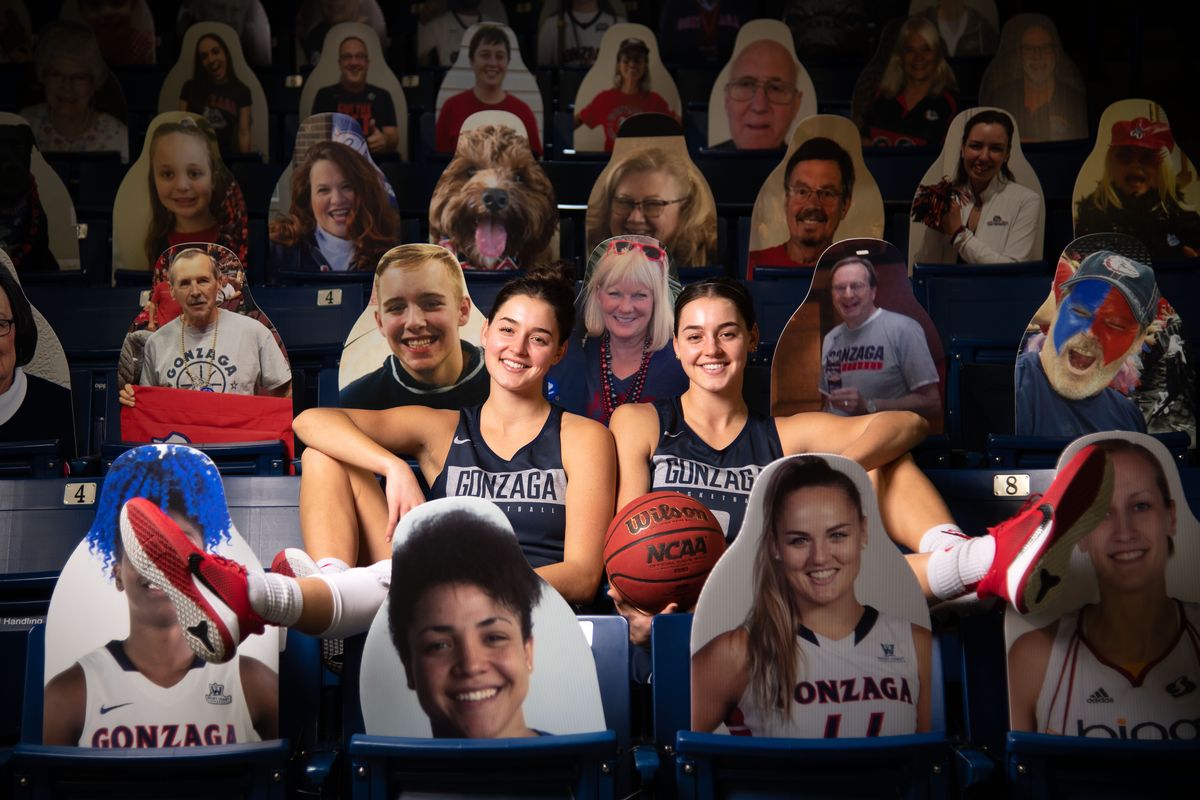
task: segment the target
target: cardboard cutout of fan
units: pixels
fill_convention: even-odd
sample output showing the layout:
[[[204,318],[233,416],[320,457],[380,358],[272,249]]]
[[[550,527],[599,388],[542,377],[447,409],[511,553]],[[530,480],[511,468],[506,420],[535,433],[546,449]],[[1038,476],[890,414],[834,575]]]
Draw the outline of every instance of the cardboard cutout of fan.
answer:
[[[160,114],[151,121],[139,157],[130,167],[117,190],[113,212],[113,269],[150,270],[160,254],[175,242],[200,241],[214,242],[230,249],[244,262],[247,255],[248,223],[245,202],[239,186],[221,158],[215,133],[204,118],[188,112],[174,111]]]
[[[616,235],[639,234],[652,236],[662,242],[673,264],[678,267],[710,266],[717,262],[717,218],[715,201],[707,182],[688,154],[682,130],[676,121],[664,114],[640,114],[626,120],[622,125],[611,159],[596,181],[589,196],[586,218],[587,246],[590,252],[599,242]]]
[[[928,608],[913,573],[884,530],[871,481],[860,466],[847,458],[826,454],[807,454],[782,458],[763,469],[751,491],[741,532],[714,568],[701,593],[691,629],[692,730],[785,738],[828,738],[910,734],[929,728],[931,641]],[[772,668],[751,671],[751,657],[772,651]],[[839,564],[820,571],[811,566],[820,551],[826,564]],[[731,687],[746,687],[737,697]],[[830,684],[839,690],[827,697]],[[825,687],[818,702],[817,686]]]
[[[982,76],[979,92],[980,105],[1002,108],[1013,116],[1025,142],[1035,142],[1085,139],[1088,135],[1086,88],[1080,71],[1064,50],[1054,22],[1044,14],[1018,14],[1005,23],[996,55]]]
[[[367,24],[348,22],[335,25],[326,34],[321,58],[307,78],[300,99],[300,119],[306,119],[316,114],[329,113],[347,114],[355,119],[374,151],[395,151],[405,160],[409,158],[407,102],[401,84],[386,62],[386,56],[374,30]]]
[[[603,36],[612,25],[626,22],[629,17],[621,0],[607,0],[599,5],[595,11],[584,9],[576,16],[574,0],[548,0],[542,4],[538,22],[537,51],[539,67],[556,66],[583,68],[592,66],[598,58]],[[588,6],[586,1],[580,5]]]
[[[852,123],[840,116],[819,115],[802,121],[792,136],[787,152],[760,189],[752,214],[747,279],[753,279],[755,266],[787,267],[812,266],[833,241],[850,237],[881,237],[884,225],[883,202],[878,186],[865,165],[858,134]]]
[[[160,114],[177,110],[192,112],[204,117],[214,130],[223,153],[259,153],[265,164],[269,157],[268,107],[265,94],[254,71],[246,62],[237,33],[226,24],[214,22],[202,22],[191,25],[181,41],[179,59],[165,77],[159,94],[158,107]]]
[[[576,152],[611,152],[623,121],[634,115],[644,113],[668,114],[678,121],[682,118],[682,103],[673,79],[662,63],[655,33],[645,26],[633,23],[621,23],[611,26],[604,35],[597,58],[581,82],[574,101],[574,134],[573,147]]]
[[[1146,246],[1127,235],[1109,233],[1088,235],[1074,240],[1060,256],[1048,299],[1025,328],[1015,367],[1016,434],[1021,435],[1073,437],[1104,430],[1148,431],[1152,433],[1184,431],[1195,441],[1196,378],[1182,319],[1159,290]]]
[[[961,112],[951,124],[939,158],[926,171],[917,190],[910,215],[908,260],[910,268],[916,264],[988,263],[1021,262],[1039,259],[1043,249],[1045,221],[1045,200],[1038,177],[1022,152],[1019,132],[1010,114],[1000,109],[980,107]],[[952,204],[960,208],[957,217],[950,211]],[[976,203],[980,206],[978,216],[972,213]]]
[[[1200,257],[1200,182],[1195,181],[1195,165],[1176,143],[1164,110],[1154,102],[1142,99],[1129,99],[1112,103],[1101,116],[1094,147],[1081,168],[1072,194],[1074,231],[1076,236],[1106,232],[1126,234],[1142,241],[1154,260]]]
[[[62,180],[38,150],[32,129],[23,117],[7,112],[0,112],[0,166],[4,176],[3,185],[0,189],[0,204],[8,218],[0,234],[0,246],[5,249],[18,272],[78,271],[81,267],[74,205]]]
[[[838,241],[821,256],[805,300],[792,315],[779,338],[772,361],[771,412],[774,417],[819,409],[843,416],[856,416],[881,410],[907,409],[926,417],[933,434],[942,432],[946,367],[943,346],[931,319],[914,297],[902,254],[891,244],[880,239],[856,238]]]
[[[436,151],[443,153],[455,153],[457,137],[466,119],[479,111],[507,111],[519,116],[528,134],[531,148],[536,156],[542,156],[544,137],[544,111],[542,97],[536,80],[523,61],[515,33],[505,25],[485,22],[473,25],[463,34],[459,55],[440,86],[436,102]]]
[[[708,147],[720,150],[748,150],[771,149],[785,146],[798,123],[817,114],[818,104],[816,90],[808,73],[796,56],[791,32],[782,21],[759,19],[750,21],[739,30],[732,56],[715,79],[708,104]],[[749,99],[740,99],[737,95],[752,90]],[[737,83],[745,83],[746,87],[738,88]]]
[[[1194,631],[1200,620],[1200,584],[1194,579],[1200,567],[1200,529],[1181,482],[1177,462],[1159,441],[1142,433],[1107,431],[1082,437],[1066,448],[1059,460],[1060,469],[1089,444],[1105,449],[1112,475],[1112,500],[1101,506],[1098,520],[1073,547],[1065,571],[1038,613],[1022,616],[1008,608],[1005,619],[1011,730],[1059,735],[1128,740],[1195,739],[1200,711],[1200,692],[1195,691],[1200,670]],[[1114,648],[1113,642],[1138,640],[1140,657],[1132,661]],[[1136,603],[1138,614],[1126,613]]]
[[[965,58],[989,56],[996,52],[999,35],[999,17],[995,0],[911,0],[908,15],[923,15],[936,25],[947,46],[948,56],[955,58]]]

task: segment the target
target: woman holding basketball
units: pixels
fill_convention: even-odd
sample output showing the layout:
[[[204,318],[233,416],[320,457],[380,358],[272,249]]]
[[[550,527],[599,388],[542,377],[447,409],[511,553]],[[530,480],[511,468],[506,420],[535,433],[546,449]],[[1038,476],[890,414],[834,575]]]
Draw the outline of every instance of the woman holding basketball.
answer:
[[[1009,569],[1018,550],[1045,520],[1033,507],[991,531],[991,536],[967,537],[959,530],[942,498],[906,453],[924,438],[927,423],[914,413],[889,411],[850,418],[812,411],[774,419],[751,414],[742,396],[746,364],[760,337],[749,292],[736,281],[725,278],[689,284],[675,303],[674,346],[690,385],[682,396],[654,403],[622,406],[614,412],[610,428],[616,441],[619,470],[618,507],[649,491],[676,490],[700,500],[722,518],[728,540],[736,536],[753,481],[762,468],[783,455],[813,452],[836,453],[852,459],[872,473],[884,526],[893,540],[913,551],[908,560],[927,596],[948,599],[971,591],[1008,598]],[[1095,509],[1104,470],[1103,458],[1082,457],[1061,473],[1044,499],[1053,508],[1070,484],[1076,501],[1063,523],[1039,539],[1039,556],[1017,566],[1023,576],[1011,579],[1023,589],[1017,606],[1026,611],[1026,594],[1039,595],[1030,577],[1048,553],[1061,551],[1060,535],[1072,530],[1081,514]],[[634,608],[610,590],[619,611],[630,620],[633,642],[648,642],[650,616]],[[678,610],[671,604],[663,612]]]
[[[924,627],[889,616],[859,602],[853,590],[867,543],[867,520],[856,481],[818,456],[798,456],[778,466],[764,496],[763,529],[754,560],[754,602],[744,624],[709,641],[692,658],[692,730],[710,732],[724,721],[731,734],[799,738],[828,738],[910,734],[930,729],[931,633]],[[837,701],[822,694],[819,706],[806,707],[817,700],[818,684],[847,688]]]

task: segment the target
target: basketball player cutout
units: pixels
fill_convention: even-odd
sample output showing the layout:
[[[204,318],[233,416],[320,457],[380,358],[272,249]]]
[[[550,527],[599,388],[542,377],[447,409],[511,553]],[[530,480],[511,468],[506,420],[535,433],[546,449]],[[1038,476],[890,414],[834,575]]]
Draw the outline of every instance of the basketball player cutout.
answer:
[[[95,521],[81,550],[86,558],[88,545],[111,569],[112,580],[127,602],[129,634],[88,652],[48,682],[45,689],[43,744],[121,749],[171,748],[253,742],[277,737],[278,678],[273,669],[247,654],[223,664],[206,664],[190,650],[167,591],[138,574],[122,545],[116,517],[124,503],[136,494],[152,498],[143,502],[166,507],[166,513],[197,548],[208,548],[228,538],[232,529],[216,469],[206,456],[190,448],[173,445],[147,445],[119,456],[107,474]],[[89,590],[68,580],[62,591]],[[94,608],[103,608],[104,602],[92,597]]]
[[[1106,739],[1172,740],[1200,738],[1200,595],[1195,578],[1200,562],[1200,531],[1185,498],[1175,463],[1161,442],[1134,432],[1103,432],[1078,439],[1062,453],[1064,461],[1085,444],[1095,444],[1105,452],[1114,469],[1114,488],[1108,516],[1079,542],[1064,581],[1064,590],[1042,613],[1026,618],[1006,618],[1012,730]]]
[[[888,545],[867,474],[856,463],[838,456],[802,455],[779,460],[764,470],[752,493],[743,530],[702,590],[692,630],[692,730],[707,732],[723,728],[732,735],[801,738],[871,737],[925,732],[931,729],[931,637],[928,614],[918,585],[896,549]]]

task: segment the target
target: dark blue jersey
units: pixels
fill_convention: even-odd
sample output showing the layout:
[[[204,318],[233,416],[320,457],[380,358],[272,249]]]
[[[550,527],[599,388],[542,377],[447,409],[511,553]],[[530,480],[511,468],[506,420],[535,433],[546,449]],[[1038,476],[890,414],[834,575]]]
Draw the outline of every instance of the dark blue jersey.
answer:
[[[443,468],[431,487],[430,498],[464,496],[485,498],[494,501],[510,521],[530,565],[535,568],[563,561],[566,516],[566,475],[561,456],[561,408],[553,406],[543,427],[536,437],[507,460],[495,454],[484,441],[480,429],[481,405],[463,409]]]
[[[732,541],[740,529],[747,501],[755,479],[765,466],[784,456],[774,419],[751,412],[743,429],[733,441],[722,450],[716,450],[703,441],[685,422],[679,396],[654,402],[659,417],[660,437],[652,459],[651,491],[668,490],[681,492],[701,502],[713,512],[721,523],[728,541]]]

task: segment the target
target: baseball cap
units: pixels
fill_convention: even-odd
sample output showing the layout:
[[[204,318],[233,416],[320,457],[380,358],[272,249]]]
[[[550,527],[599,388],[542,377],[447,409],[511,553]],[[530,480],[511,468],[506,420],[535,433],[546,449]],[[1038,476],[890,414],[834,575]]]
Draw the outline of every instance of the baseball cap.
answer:
[[[1156,317],[1159,294],[1154,272],[1150,266],[1106,250],[1101,250],[1091,254],[1082,261],[1073,276],[1061,285],[1064,290],[1083,280],[1101,280],[1117,288],[1127,301],[1133,313],[1144,327]]]
[[[1169,152],[1173,151],[1174,141],[1169,125],[1163,122],[1154,122],[1145,117],[1139,117],[1134,119],[1119,121],[1113,124],[1111,147],[1128,146],[1159,151],[1164,149]]]

